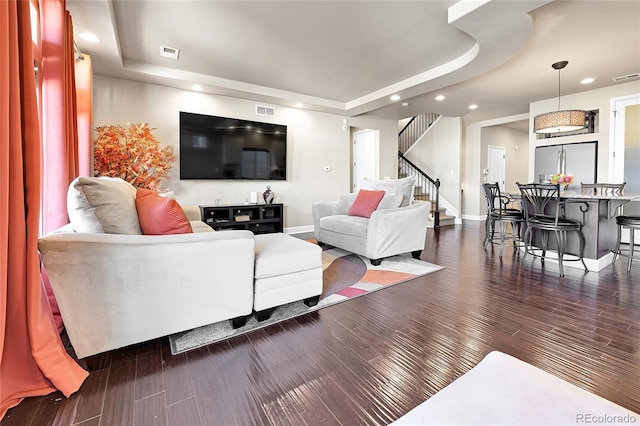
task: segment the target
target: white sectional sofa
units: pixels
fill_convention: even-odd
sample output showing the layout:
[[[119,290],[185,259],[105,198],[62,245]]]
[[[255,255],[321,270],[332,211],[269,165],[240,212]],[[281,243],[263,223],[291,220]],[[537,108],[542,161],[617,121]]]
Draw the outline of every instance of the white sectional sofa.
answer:
[[[39,239],[39,249],[71,343],[80,358],[229,319],[234,327],[242,326],[254,309],[264,311],[278,305],[301,299],[311,299],[315,303],[322,290],[322,271],[321,248],[285,234],[256,236],[251,231],[237,230],[215,232],[200,219],[198,207],[182,209],[171,200],[194,232],[166,235],[143,235],[136,207],[136,189],[121,179],[80,177],[71,184],[68,197],[68,210],[71,223]],[[287,250],[309,254],[293,265]],[[170,219],[159,217],[156,222]],[[261,243],[256,249],[256,237]]]
[[[252,313],[255,248],[254,235],[249,231],[215,232],[200,220],[198,208],[186,210],[194,233],[169,235],[153,235],[105,233],[94,230],[79,233],[73,228],[82,229],[88,224],[79,224],[78,214],[71,199],[69,209],[72,223],[39,239],[39,247],[69,338],[79,358],[224,320],[234,320],[238,326]],[[99,205],[91,209],[90,215],[105,216],[117,223],[105,223],[105,227],[121,225],[125,231],[136,227],[135,199],[115,201],[112,194],[106,197],[104,187],[125,187],[131,193],[130,185],[124,181],[110,181],[106,179],[78,178],[76,194],[98,197],[94,193],[101,192]]]

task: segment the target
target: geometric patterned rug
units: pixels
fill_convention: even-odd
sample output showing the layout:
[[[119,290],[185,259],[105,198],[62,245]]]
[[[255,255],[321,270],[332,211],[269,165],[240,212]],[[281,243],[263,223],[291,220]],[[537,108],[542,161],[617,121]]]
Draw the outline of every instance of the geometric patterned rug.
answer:
[[[253,314],[248,320],[246,325],[234,330],[228,320],[179,333],[169,336],[171,351],[174,355],[248,332],[278,322],[376,291],[404,282],[413,278],[444,269],[440,266],[412,258],[410,253],[385,258],[379,266],[372,266],[368,259],[346,251],[328,246],[324,246],[322,255],[323,267],[323,292],[317,305],[309,308],[301,301],[293,302],[276,308],[269,319],[259,323]]]

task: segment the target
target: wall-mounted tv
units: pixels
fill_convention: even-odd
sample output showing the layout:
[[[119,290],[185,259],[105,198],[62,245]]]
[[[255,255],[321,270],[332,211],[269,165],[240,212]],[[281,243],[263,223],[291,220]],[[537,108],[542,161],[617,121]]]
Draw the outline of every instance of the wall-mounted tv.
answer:
[[[184,112],[180,112],[180,179],[234,179],[257,180],[286,180],[286,170],[287,126],[230,118]]]

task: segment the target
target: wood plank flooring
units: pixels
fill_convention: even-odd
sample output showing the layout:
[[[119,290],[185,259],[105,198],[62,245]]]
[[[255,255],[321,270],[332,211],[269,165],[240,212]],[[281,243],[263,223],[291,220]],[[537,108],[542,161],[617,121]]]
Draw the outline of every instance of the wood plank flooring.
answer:
[[[244,335],[177,356],[171,356],[166,338],[80,360],[91,373],[81,390],[68,399],[58,393],[26,400],[7,413],[0,426],[51,425],[380,425],[393,421],[469,370],[493,349],[508,353],[580,387],[640,413],[640,262],[636,262],[628,275],[623,261],[598,273],[584,274],[580,269],[565,267],[566,277],[559,278],[556,265],[527,259],[522,267],[508,249],[500,261],[497,249],[482,250],[483,222],[472,222],[429,231],[422,259],[447,267],[442,271]]]

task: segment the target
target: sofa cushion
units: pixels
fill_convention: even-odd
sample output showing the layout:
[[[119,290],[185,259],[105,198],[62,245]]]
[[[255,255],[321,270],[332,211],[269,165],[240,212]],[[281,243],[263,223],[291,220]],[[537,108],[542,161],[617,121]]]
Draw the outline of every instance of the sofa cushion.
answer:
[[[357,193],[351,193],[347,194],[340,195],[338,203],[336,207],[335,214],[346,215],[349,210],[353,204],[357,196]]]
[[[369,219],[364,217],[343,215],[334,215],[332,216],[326,216],[321,218],[319,223],[321,229],[328,231],[347,235],[351,235],[359,238],[366,239]]]
[[[381,180],[375,180],[363,179],[360,183],[360,188],[370,190],[383,190],[386,192],[397,194],[402,194],[403,198],[400,207],[408,206],[412,201],[415,182],[415,176],[411,176],[399,179]]]
[[[148,235],[158,235],[179,234],[192,233],[193,231],[190,223],[182,208],[175,199],[160,196],[156,191],[143,188],[138,188],[136,196],[136,205],[139,221],[143,234]]]
[[[322,250],[319,246],[286,234],[278,233],[272,233],[270,234],[261,234],[255,236],[255,268],[254,275],[256,280],[272,277],[295,273],[302,271],[317,269],[322,267]]]
[[[77,178],[70,184],[67,195],[67,208],[70,221],[76,232],[93,233],[102,233],[140,235],[141,231],[135,203],[136,188],[122,179],[107,177],[86,177],[82,176]]]
[[[348,216],[357,216],[369,218],[371,215],[377,208],[385,193],[383,190],[378,191],[360,190],[354,202],[348,212]]]
[[[391,209],[400,207],[403,200],[403,194],[398,194],[385,192],[384,196],[378,205],[377,210]]]

